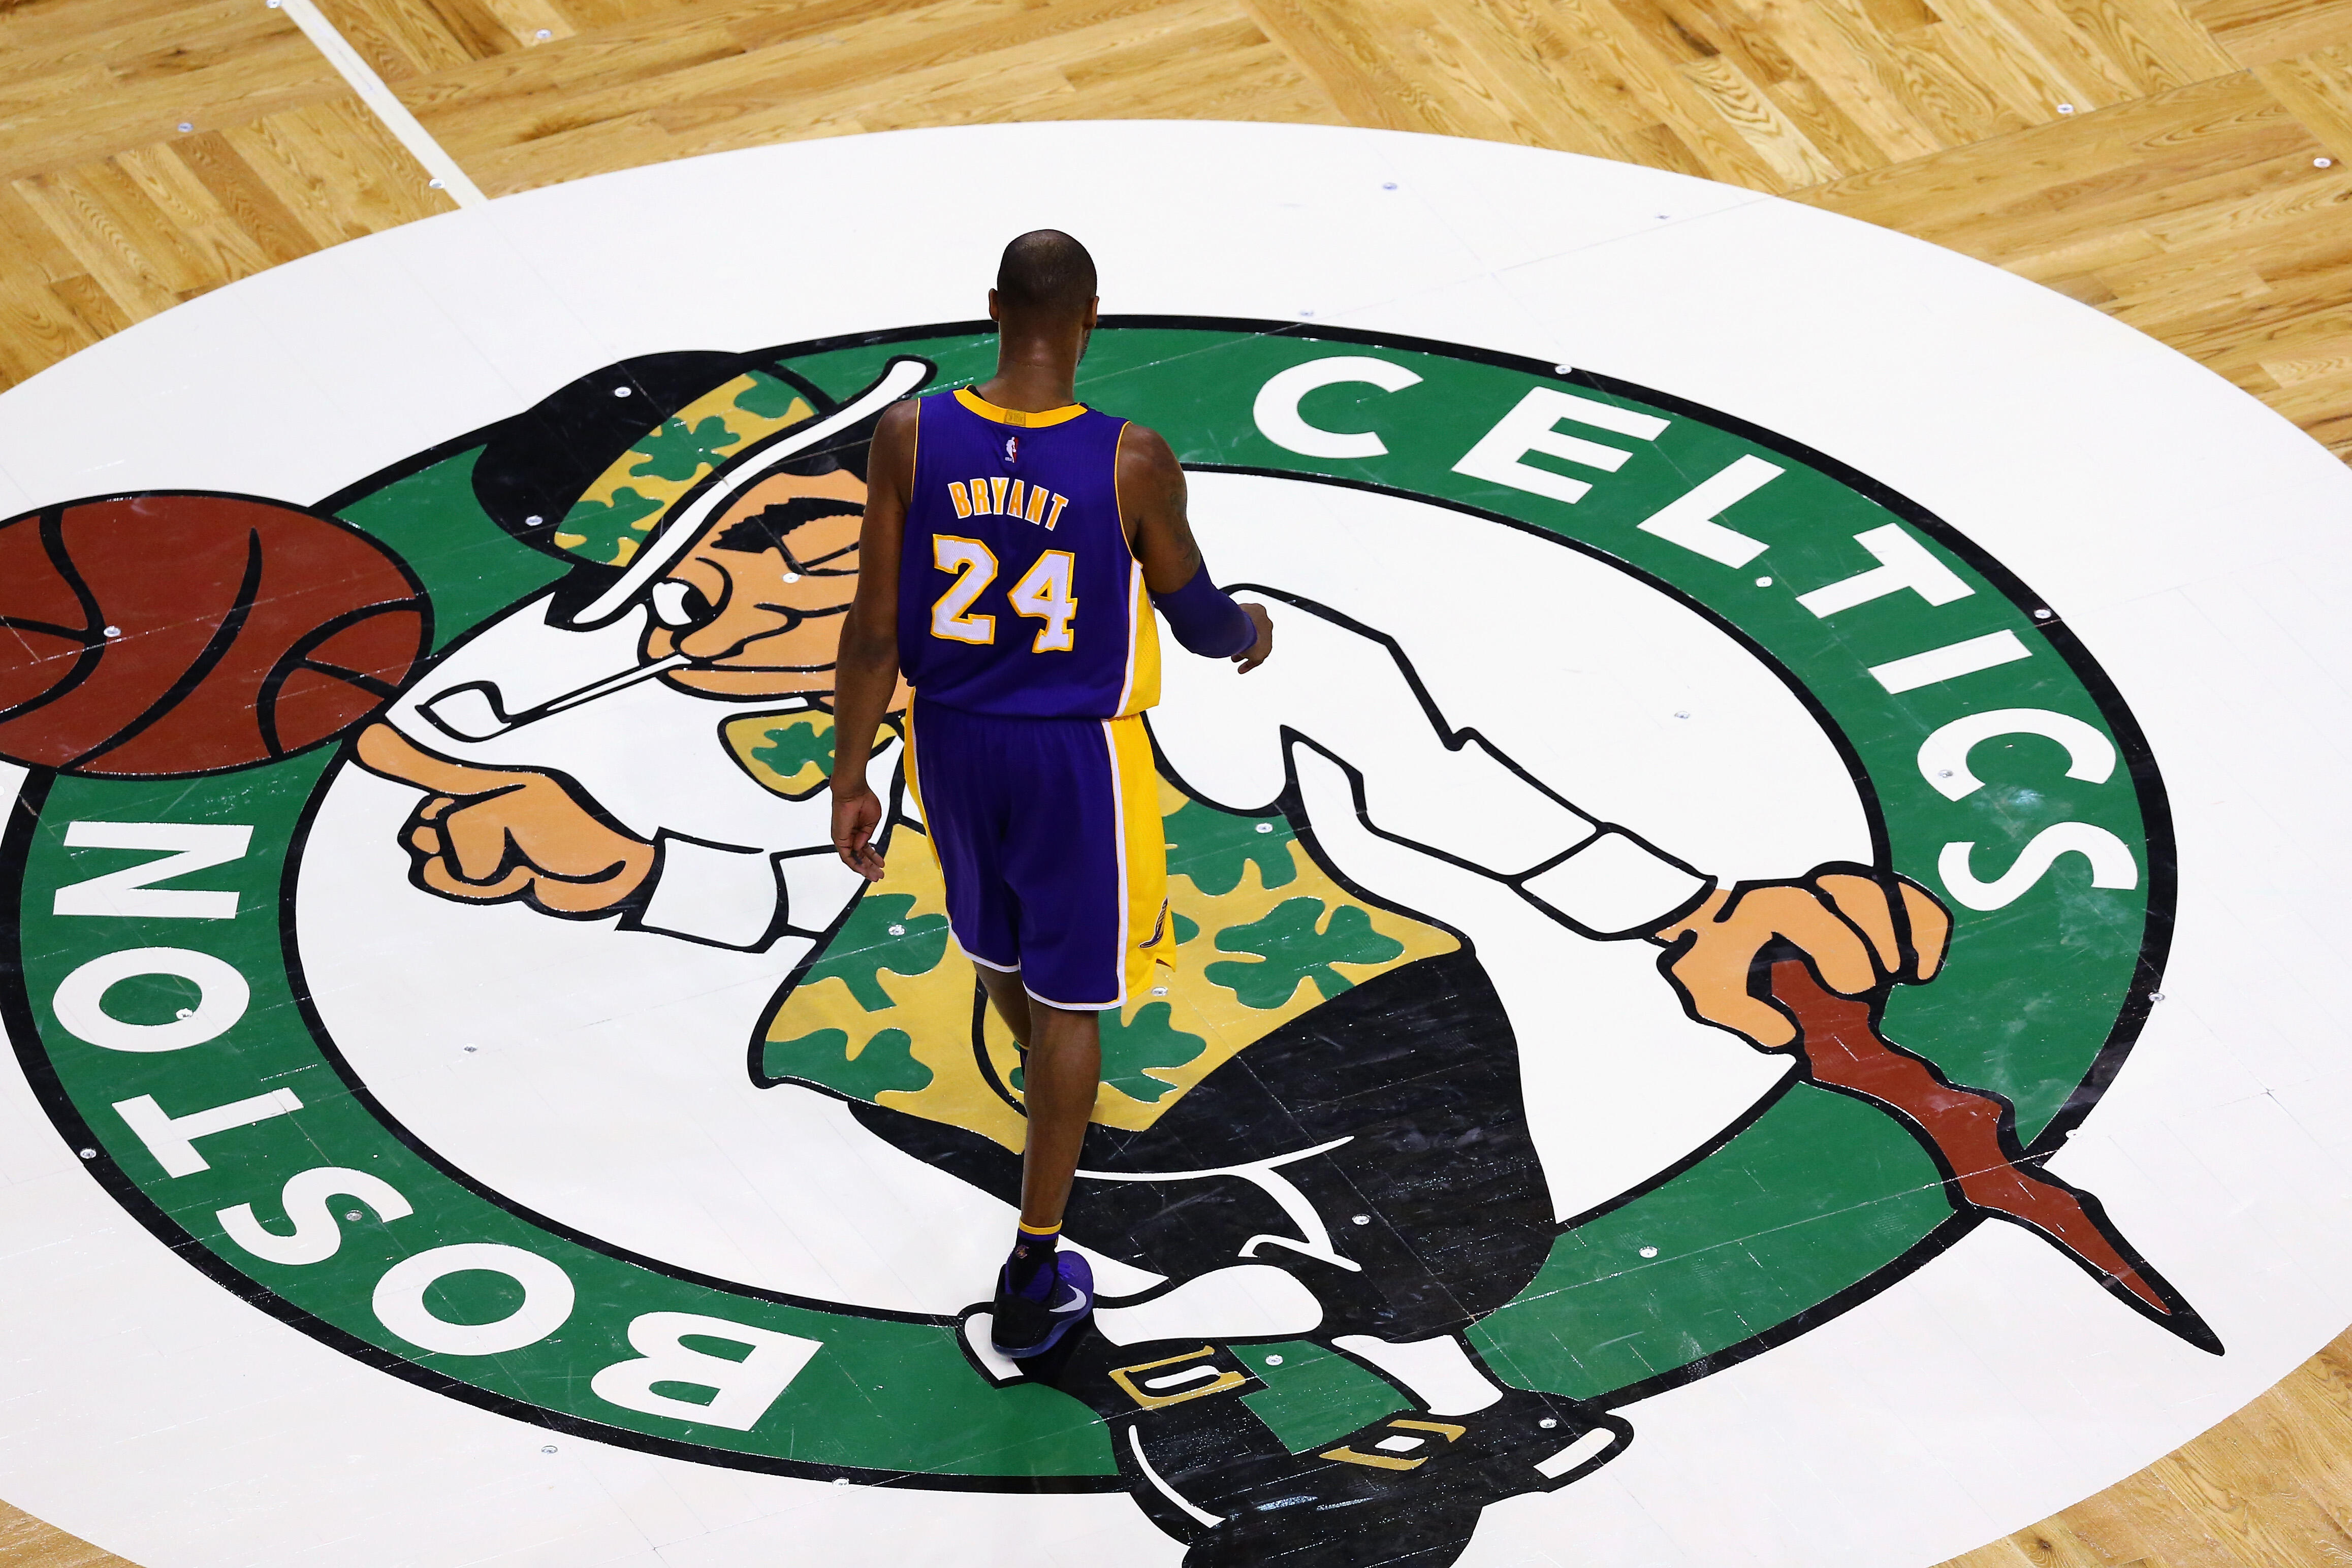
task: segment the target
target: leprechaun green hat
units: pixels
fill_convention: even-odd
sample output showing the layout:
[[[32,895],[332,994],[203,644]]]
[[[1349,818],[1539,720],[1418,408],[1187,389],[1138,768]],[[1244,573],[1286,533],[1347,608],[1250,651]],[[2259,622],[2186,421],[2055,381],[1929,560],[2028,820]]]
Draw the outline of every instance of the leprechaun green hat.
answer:
[[[568,618],[575,626],[600,622],[634,602],[734,496],[778,470],[862,469],[872,428],[885,406],[921,386],[934,371],[927,360],[894,357],[873,383],[840,402],[770,355],[681,352],[623,361],[577,380],[493,429],[473,472],[476,496],[492,517],[533,546],[601,570],[586,606]]]

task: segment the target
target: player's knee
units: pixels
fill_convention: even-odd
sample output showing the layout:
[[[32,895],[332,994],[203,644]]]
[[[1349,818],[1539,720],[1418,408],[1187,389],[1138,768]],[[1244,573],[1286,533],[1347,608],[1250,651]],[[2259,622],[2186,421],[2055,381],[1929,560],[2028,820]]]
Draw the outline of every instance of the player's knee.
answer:
[[[999,971],[981,969],[982,987],[992,1007],[1019,1046],[1025,1050],[1032,1041],[1033,1018],[1030,999],[1023,987],[1019,971]]]
[[[1093,1048],[1098,1044],[1100,1014],[1097,1010],[1066,1009],[1031,998],[1032,1028],[1027,1048],[1032,1051]]]

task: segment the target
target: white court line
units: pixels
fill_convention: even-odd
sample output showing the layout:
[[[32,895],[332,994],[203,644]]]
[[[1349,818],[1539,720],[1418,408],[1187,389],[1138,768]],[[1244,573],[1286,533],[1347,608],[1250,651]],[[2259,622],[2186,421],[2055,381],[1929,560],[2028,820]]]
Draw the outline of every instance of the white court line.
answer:
[[[268,0],[269,5],[285,11],[392,133],[424,165],[437,184],[461,206],[485,205],[488,198],[398,99],[366,62],[317,9],[313,0]]]
[[[1152,1485],[1181,1511],[1204,1526],[1213,1528],[1223,1522],[1223,1516],[1213,1515],[1200,1508],[1172,1489],[1158,1473],[1145,1454],[1138,1427],[1130,1424],[1129,1430],[1131,1449],[1142,1473]]]

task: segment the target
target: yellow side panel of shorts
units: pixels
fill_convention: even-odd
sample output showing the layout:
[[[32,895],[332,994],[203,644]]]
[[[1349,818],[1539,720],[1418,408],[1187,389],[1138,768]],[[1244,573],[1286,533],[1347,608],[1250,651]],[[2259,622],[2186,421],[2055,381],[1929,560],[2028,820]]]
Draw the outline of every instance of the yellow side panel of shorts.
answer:
[[[1157,618],[1139,565],[1131,570],[1130,608],[1130,644],[1126,698],[1120,709],[1120,717],[1139,714],[1157,705],[1160,697],[1160,654]]]
[[[1129,999],[1148,989],[1155,963],[1174,963],[1174,944],[1168,914],[1166,847],[1160,808],[1159,783],[1150,737],[1141,717],[1132,716],[1106,722],[1117,779],[1121,819],[1128,942],[1124,968],[1125,995]]]

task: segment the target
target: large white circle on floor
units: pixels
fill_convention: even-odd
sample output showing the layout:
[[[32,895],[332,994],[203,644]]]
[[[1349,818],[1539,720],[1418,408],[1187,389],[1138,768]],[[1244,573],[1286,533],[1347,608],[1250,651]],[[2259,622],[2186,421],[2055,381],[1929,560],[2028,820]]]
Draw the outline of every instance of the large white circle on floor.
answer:
[[[1639,168],[1487,144],[1328,129],[1123,123],[903,132],[733,153],[598,177],[413,225],[237,283],[95,346],[0,399],[0,497],[11,514],[90,494],[211,489],[310,502],[622,358],[688,347],[742,348],[976,317],[1003,238],[1041,224],[1078,231],[1101,263],[1107,311],[1301,321],[1554,361],[1724,412],[1850,465],[1943,517],[2044,597],[2114,679],[2165,775],[2182,868],[2178,927],[2162,995],[2126,1066],[2051,1167],[2092,1192],[2227,1344],[2212,1357],[2133,1318],[2022,1229],[1989,1224],[1882,1293],[1779,1348],[1625,1407],[1635,1446],[1586,1481],[1490,1507],[1464,1563],[1930,1564],[2062,1508],[2142,1467],[2258,1395],[2352,1319],[2346,1031],[2316,982],[2347,956],[2335,889],[2352,871],[2336,800],[2352,652],[2341,630],[2351,478],[2321,447],[2214,375],[2089,308],[1954,254],[1795,204]],[[21,1074],[0,1085],[0,1324],[16,1352],[0,1375],[0,1496],[150,1568],[287,1561],[744,1565],[787,1552],[846,1561],[1178,1562],[1183,1552],[1119,1494],[1034,1496],[864,1488],[721,1469],[545,1430],[392,1379],[246,1304],[160,1244],[89,1177]]]

